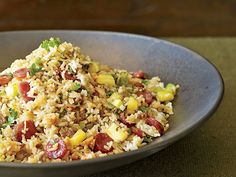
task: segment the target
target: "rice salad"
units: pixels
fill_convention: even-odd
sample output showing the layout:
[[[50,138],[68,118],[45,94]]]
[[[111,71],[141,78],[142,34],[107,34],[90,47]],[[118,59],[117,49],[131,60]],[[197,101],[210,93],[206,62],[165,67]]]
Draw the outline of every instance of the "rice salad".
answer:
[[[170,83],[165,85],[161,81],[159,77],[148,78],[143,71],[129,72],[125,70],[115,69],[97,62],[93,60],[88,56],[82,54],[79,47],[75,47],[70,43],[62,42],[57,38],[51,38],[42,42],[39,47],[23,59],[19,59],[14,61],[11,66],[0,73],[0,161],[5,162],[39,163],[48,162],[62,162],[95,158],[135,150],[151,142],[155,139],[163,135],[169,128],[168,117],[173,114],[172,102],[179,86]]]

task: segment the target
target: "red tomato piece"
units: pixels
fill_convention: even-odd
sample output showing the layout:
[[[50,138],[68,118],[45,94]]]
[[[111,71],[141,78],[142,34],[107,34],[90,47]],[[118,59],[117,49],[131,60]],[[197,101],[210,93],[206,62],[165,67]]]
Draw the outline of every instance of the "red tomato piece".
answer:
[[[67,73],[69,72],[64,72],[64,75],[63,73],[64,77],[63,75],[62,77],[68,80],[76,80],[76,77],[74,75]]]
[[[22,140],[22,136],[26,137],[24,138],[26,139],[30,139],[37,131],[36,127],[35,126],[33,121],[29,120],[25,121],[18,123],[15,129],[15,135],[18,142],[21,142]]]
[[[162,136],[164,132],[164,128],[162,124],[154,118],[150,117],[146,119],[146,123],[151,126],[154,126],[158,131]]]
[[[136,96],[141,96],[142,95],[144,97],[145,101],[147,104],[151,104],[153,101],[153,97],[152,93],[146,90],[144,91],[140,91],[136,93],[138,95]]]
[[[30,72],[31,71],[27,68],[22,68],[20,69],[19,69],[13,73],[13,76],[19,79],[24,78],[28,75],[26,74]]]
[[[142,70],[138,70],[140,71],[137,71],[133,73],[133,77],[143,79],[145,75],[145,74]]]
[[[12,76],[10,75],[1,75],[0,78],[0,85],[4,85],[8,83],[12,80]]]
[[[113,149],[112,145],[111,147],[105,147],[109,144],[108,143],[113,141],[112,138],[111,138],[105,133],[100,133],[96,135],[95,138],[95,143],[94,150],[97,151],[101,151],[103,153],[107,153],[112,151]]]
[[[57,140],[52,140],[48,142],[46,146],[46,150],[45,151],[48,157],[48,158],[53,159],[59,159],[57,158],[62,159],[64,157],[67,152],[67,147],[64,141],[59,139],[55,139]]]
[[[131,127],[131,132],[140,137],[141,138],[143,138],[143,131],[140,129],[136,127]]]
[[[34,100],[34,98],[28,97],[27,93],[30,91],[30,84],[27,82],[21,82],[19,85],[19,91],[21,95],[26,102],[33,100]]]
[[[129,128],[135,125],[135,123],[131,123],[127,121],[124,113],[121,113],[120,116],[120,121],[124,124]]]

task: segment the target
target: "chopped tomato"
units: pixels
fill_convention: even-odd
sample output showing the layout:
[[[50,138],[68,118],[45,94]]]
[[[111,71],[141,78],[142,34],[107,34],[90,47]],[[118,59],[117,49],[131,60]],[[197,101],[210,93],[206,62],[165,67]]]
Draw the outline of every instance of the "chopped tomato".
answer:
[[[12,80],[12,76],[10,75],[1,75],[0,78],[0,85],[4,85],[8,83]]]
[[[143,79],[145,75],[145,74],[142,70],[138,70],[140,71],[137,71],[133,73],[133,77]]]
[[[162,124],[154,118],[150,117],[146,119],[146,123],[151,126],[154,126],[158,131],[162,136],[164,132],[164,128]]]
[[[21,142],[22,140],[22,136],[26,137],[24,138],[26,139],[30,139],[37,131],[36,127],[35,126],[33,121],[29,120],[25,121],[24,121],[17,124],[15,130],[15,135],[18,142]]]
[[[113,150],[113,147],[112,146],[108,146],[108,143],[113,141],[112,138],[111,138],[105,133],[100,133],[96,135],[95,138],[95,143],[94,150],[97,151],[101,151],[103,153],[107,153]]]
[[[19,85],[19,91],[21,95],[26,102],[33,100],[34,100],[34,98],[28,97],[27,93],[30,91],[30,84],[27,82],[21,82]]]
[[[13,73],[13,76],[19,79],[24,78],[28,75],[26,74],[30,72],[31,71],[27,68],[22,68],[20,69],[19,69]]]
[[[143,138],[143,131],[140,129],[136,127],[131,127],[131,132],[140,137],[141,138]]]
[[[48,157],[48,158],[53,159],[62,159],[65,155],[67,151],[67,147],[64,141],[59,139],[55,139],[57,140],[52,140],[48,142],[46,146],[46,150],[45,151]]]
[[[120,116],[119,120],[129,128],[135,125],[135,123],[131,123],[127,121],[124,113],[121,113]]]
[[[141,96],[142,95],[144,97],[145,101],[147,104],[151,104],[153,101],[153,97],[152,93],[146,90],[144,91],[138,91],[137,94],[136,92],[137,96]]]

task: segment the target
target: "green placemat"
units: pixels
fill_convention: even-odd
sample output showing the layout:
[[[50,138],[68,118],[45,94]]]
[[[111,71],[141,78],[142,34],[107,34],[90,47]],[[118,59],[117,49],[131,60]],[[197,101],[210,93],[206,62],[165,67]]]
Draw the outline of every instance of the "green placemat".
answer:
[[[236,37],[234,38],[164,38],[166,39],[185,46],[194,50],[207,58],[218,68],[222,75],[225,83],[225,94],[221,105],[214,115],[198,129],[183,139],[150,157],[136,162],[132,164],[105,172],[93,175],[90,177],[171,177],[236,177],[236,112],[236,84],[235,80],[236,76]]]

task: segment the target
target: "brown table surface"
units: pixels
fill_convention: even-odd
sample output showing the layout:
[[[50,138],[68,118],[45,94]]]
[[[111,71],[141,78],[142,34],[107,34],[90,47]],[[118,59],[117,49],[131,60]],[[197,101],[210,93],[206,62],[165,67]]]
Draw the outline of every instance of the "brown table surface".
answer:
[[[236,35],[236,22],[235,18],[236,14],[236,0],[178,0],[178,2],[175,0],[98,0],[42,0],[0,0],[0,31],[10,30],[35,29],[89,29],[100,30],[119,31],[159,36],[226,36],[231,36]]]
[[[183,139],[150,157],[122,167],[90,176],[91,177],[157,177],[221,177],[236,177],[236,116],[235,112],[236,100],[236,84],[235,80],[236,74],[236,37],[232,38],[223,38],[164,38],[166,39],[186,46],[198,52],[209,59],[219,70],[224,78],[225,86],[225,94],[222,102],[219,108],[211,118],[199,128]]]

